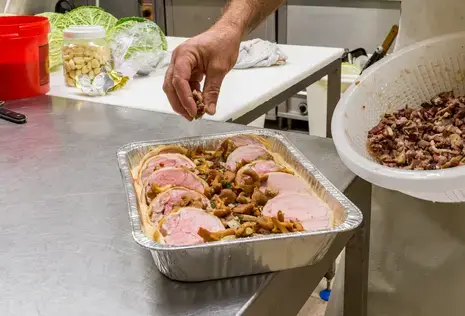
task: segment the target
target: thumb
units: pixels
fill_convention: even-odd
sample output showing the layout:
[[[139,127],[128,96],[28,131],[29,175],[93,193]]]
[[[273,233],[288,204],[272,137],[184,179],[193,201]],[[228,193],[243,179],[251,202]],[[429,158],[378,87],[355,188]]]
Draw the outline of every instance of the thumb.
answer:
[[[211,115],[214,115],[216,112],[216,107],[218,100],[219,95],[221,86],[224,78],[226,74],[222,72],[214,71],[207,71],[203,93],[204,103],[206,106],[206,112]]]

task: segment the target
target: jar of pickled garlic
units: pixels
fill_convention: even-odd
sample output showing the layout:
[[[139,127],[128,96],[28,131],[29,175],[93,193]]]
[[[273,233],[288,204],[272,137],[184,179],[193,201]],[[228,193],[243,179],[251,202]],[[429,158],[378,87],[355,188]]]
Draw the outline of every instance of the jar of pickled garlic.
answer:
[[[98,75],[108,63],[110,59],[110,52],[106,36],[105,29],[101,26],[74,26],[67,28],[64,32],[64,39],[62,51],[63,55],[63,65],[65,84],[72,87],[76,86],[76,79],[81,75],[87,75],[91,79]]]

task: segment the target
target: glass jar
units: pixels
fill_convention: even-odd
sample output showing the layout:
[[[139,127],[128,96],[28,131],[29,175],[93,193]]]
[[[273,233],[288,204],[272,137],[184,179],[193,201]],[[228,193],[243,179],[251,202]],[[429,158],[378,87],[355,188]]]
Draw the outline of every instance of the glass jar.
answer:
[[[76,78],[81,75],[88,75],[91,80],[101,72],[102,68],[106,66],[110,59],[110,52],[106,37],[105,29],[101,26],[72,26],[64,31],[64,39],[62,51],[63,55],[63,66],[65,82],[67,86],[76,87]]]

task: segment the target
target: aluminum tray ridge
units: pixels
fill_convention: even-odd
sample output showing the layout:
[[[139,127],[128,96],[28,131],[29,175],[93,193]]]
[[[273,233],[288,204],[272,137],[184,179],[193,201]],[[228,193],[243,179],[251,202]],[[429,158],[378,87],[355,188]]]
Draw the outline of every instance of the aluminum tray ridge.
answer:
[[[276,271],[300,267],[315,264],[327,253],[336,235],[350,232],[358,227],[362,221],[362,215],[359,209],[320,173],[314,165],[294,146],[280,132],[260,129],[178,139],[136,142],[124,146],[117,151],[117,158],[127,196],[130,222],[134,239],[139,245],[150,250],[158,269],[169,278],[181,281],[201,281]],[[307,182],[316,194],[328,204],[334,214],[335,227],[318,231],[272,235],[187,246],[173,246],[160,244],[146,237],[141,228],[137,199],[131,170],[151,148],[161,145],[180,145],[188,147],[199,146],[214,146],[230,136],[252,134],[265,138],[271,147],[271,151],[278,153],[295,170],[297,174]]]

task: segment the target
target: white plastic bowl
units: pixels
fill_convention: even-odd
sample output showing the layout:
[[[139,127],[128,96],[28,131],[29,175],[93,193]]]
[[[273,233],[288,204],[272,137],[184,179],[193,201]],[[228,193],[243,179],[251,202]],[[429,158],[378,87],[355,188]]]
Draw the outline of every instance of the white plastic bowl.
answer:
[[[399,191],[421,199],[438,202],[465,202],[465,166],[435,171],[411,171],[385,167],[374,161],[366,151],[367,132],[376,125],[383,114],[397,110],[406,106],[416,107],[442,92],[453,90],[456,96],[465,95],[465,31],[421,42],[403,49],[372,66],[345,93],[336,108],[332,122],[332,133],[338,153],[349,169],[362,178],[378,186]]]

